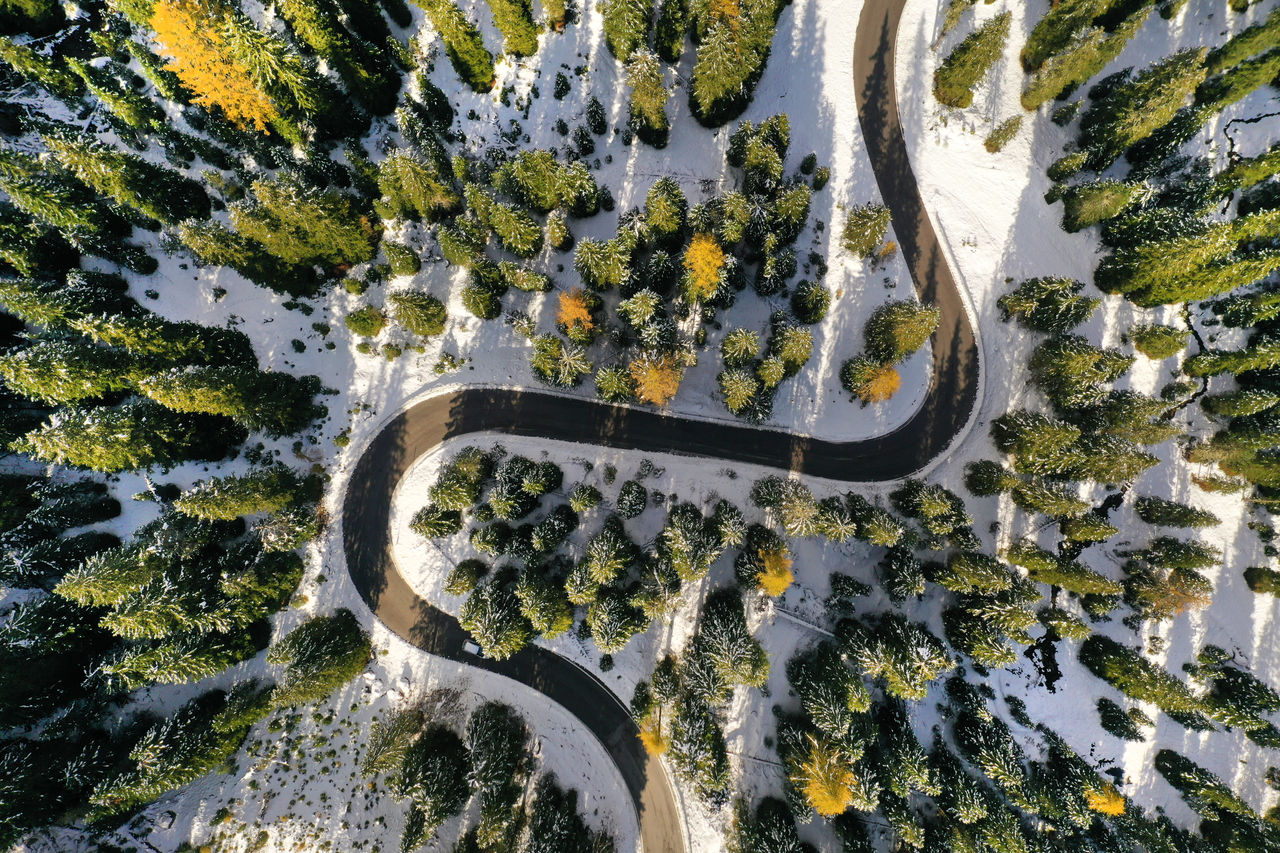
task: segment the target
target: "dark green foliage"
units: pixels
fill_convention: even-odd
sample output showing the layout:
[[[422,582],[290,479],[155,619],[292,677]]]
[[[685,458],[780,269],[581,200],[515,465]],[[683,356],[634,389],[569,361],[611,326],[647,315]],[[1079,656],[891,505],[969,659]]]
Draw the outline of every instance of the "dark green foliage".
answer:
[[[1002,13],[978,29],[958,45],[937,68],[934,75],[934,95],[944,105],[959,108],[969,107],[973,99],[973,90],[999,58],[1007,38],[1012,17],[1010,13]]]
[[[1266,567],[1256,567],[1245,568],[1244,577],[1250,589],[1256,593],[1263,593],[1275,595],[1280,595],[1280,571]]]
[[[1080,121],[1080,148],[1090,152],[1090,165],[1096,169],[1104,168],[1130,147],[1170,121],[1205,77],[1203,64],[1206,48],[1184,50],[1156,63],[1132,78],[1126,74],[1121,80],[1110,85],[1103,96],[1092,101]]]
[[[276,7],[292,29],[296,37],[322,57],[337,73],[354,99],[375,115],[384,115],[392,112],[400,85],[400,77],[384,53],[346,29],[340,17],[341,11],[333,5],[297,0],[281,0]],[[372,17],[367,9],[352,16],[352,22]]]
[[[371,655],[370,640],[349,610],[340,609],[330,616],[318,616],[304,623],[271,647],[267,654],[268,662],[285,668],[272,694],[272,704],[276,707],[291,707],[322,699],[335,689],[353,678],[368,665]]]
[[[1097,706],[1100,718],[1100,723],[1103,729],[1112,735],[1128,741],[1142,742],[1146,739],[1135,720],[1117,704],[1108,698],[1103,697],[1098,700]]]
[[[447,315],[445,307],[439,300],[428,294],[416,291],[403,291],[389,295],[387,301],[392,309],[395,319],[410,333],[427,337],[438,335],[443,332]]]
[[[231,217],[239,232],[260,244],[272,255],[289,264],[325,263],[330,265],[355,264],[373,258],[376,232],[353,198],[335,191],[316,191],[291,177],[281,176],[271,180],[257,180],[252,185],[253,199],[235,203],[231,209]]]
[[[1192,715],[1200,713],[1203,706],[1192,694],[1184,683],[1161,668],[1142,658],[1135,652],[1102,635],[1094,634],[1085,641],[1080,650],[1079,659],[1092,672],[1128,696],[1138,701],[1151,701],[1167,712]]]
[[[523,150],[493,174],[492,180],[494,188],[512,197],[526,207],[540,213],[548,213],[557,208],[561,208],[573,216],[590,216],[598,210],[600,202],[600,190],[584,164],[577,162],[567,165],[556,160],[554,152],[543,150]]]
[[[999,298],[998,305],[1005,320],[1016,317],[1019,322],[1029,328],[1052,334],[1065,334],[1089,318],[1100,303],[1099,299],[1080,296],[1080,292],[1084,285],[1080,282],[1064,278],[1036,278],[1025,281],[1012,291]]]
[[[424,219],[431,220],[457,209],[461,200],[453,185],[452,177],[443,171],[433,160],[405,150],[396,150],[378,165],[376,183],[383,197],[375,206],[384,218]],[[443,240],[444,226],[437,238]],[[447,259],[458,262],[446,254]]]
[[[167,408],[178,412],[227,417],[249,429],[278,437],[298,433],[325,411],[312,402],[320,387],[316,377],[298,377],[282,372],[266,372],[240,367],[193,366],[156,373],[139,380],[138,389],[144,394]]]
[[[989,153],[998,153],[1017,135],[1022,125],[1022,116],[1017,115],[1003,121],[996,125],[984,141],[984,146]]]
[[[411,850],[430,840],[443,822],[462,810],[470,796],[467,774],[469,767],[468,754],[461,740],[452,730],[440,725],[430,725],[403,751],[393,783],[393,792],[397,798],[410,800],[410,810],[402,840],[402,848]]]
[[[1121,585],[1075,561],[1056,556],[1028,541],[1019,541],[1002,551],[1002,556],[1011,563],[1025,569],[1031,579],[1081,596],[1090,595],[1118,595],[1123,591]]]
[[[90,187],[120,204],[166,224],[173,224],[189,218],[203,219],[209,215],[210,205],[207,195],[199,184],[168,169],[104,145],[57,137],[46,137],[45,142],[61,165]]]
[[[735,804],[734,821],[727,840],[727,850],[731,853],[800,853],[805,849],[799,840],[795,816],[784,801],[767,796],[758,803],[753,816],[746,802],[739,801]]]
[[[1098,17],[1108,11],[1114,0],[1065,0],[1054,6],[1035,24],[1021,53],[1022,66],[1028,71],[1039,69],[1049,58],[1064,51],[1079,31],[1086,28]]]
[[[689,88],[691,109],[699,122],[709,127],[719,126],[741,114],[749,103],[767,61],[777,20],[785,5],[777,0],[747,0],[739,5],[725,7],[712,4],[691,4],[694,17],[694,28],[700,43]]]
[[[811,324],[821,322],[825,317],[830,305],[832,296],[830,290],[819,282],[805,280],[798,284],[792,295],[791,300],[792,311],[800,322]]]
[[[654,30],[654,46],[658,54],[665,62],[674,64],[678,62],[683,52],[690,21],[689,0],[663,0],[660,5]]]
[[[616,510],[623,519],[630,519],[639,515],[647,507],[648,494],[642,483],[635,479],[623,482],[616,504]]]
[[[1142,183],[1113,180],[1096,180],[1062,188],[1059,194],[1064,203],[1063,228],[1069,232],[1075,232],[1118,216],[1149,192]]]
[[[290,469],[279,465],[238,476],[217,477],[199,484],[188,490],[175,500],[173,506],[178,512],[209,520],[231,520],[243,515],[276,511],[308,499],[313,500],[318,497],[317,483],[303,479]]]
[[[1077,409],[1100,403],[1106,395],[1106,386],[1124,374],[1132,364],[1133,358],[1116,351],[1093,346],[1084,338],[1072,335],[1059,335],[1043,343],[1033,352],[1030,364],[1033,378],[1040,388],[1060,410]]]
[[[235,752],[244,738],[252,718],[235,727],[219,725],[222,714],[230,710],[221,691],[212,691],[188,703],[172,715],[148,727],[135,743],[124,768],[116,775],[98,785],[90,799],[97,817],[117,817],[201,777],[217,768]]]
[[[1199,510],[1184,504],[1155,497],[1139,497],[1134,505],[1139,518],[1150,524],[1164,526],[1197,528],[1217,525],[1221,522],[1215,515],[1207,511]]]
[[[495,659],[504,659],[516,653],[532,639],[533,629],[521,611],[520,602],[515,593],[513,579],[506,571],[478,587],[470,594],[461,611],[459,621],[481,647],[486,655]]]
[[[1190,334],[1189,330],[1176,329],[1171,327],[1155,325],[1138,325],[1130,329],[1126,335],[1127,339],[1132,342],[1137,350],[1147,357],[1157,360],[1167,358],[1181,352],[1185,347],[1186,341]]]
[[[630,59],[633,53],[647,41],[653,9],[652,0],[606,0],[599,5],[604,19],[604,30],[607,46],[614,57],[624,62]]]
[[[1111,30],[1095,26],[1081,31],[1068,44],[1064,42],[1061,51],[1029,57],[1028,51],[1039,50],[1040,46],[1032,47],[1042,24],[1073,26],[1074,22],[1057,18],[1058,11],[1066,9],[1069,16],[1081,8],[1081,3],[1067,2],[1058,4],[1038,25],[1023,54],[1024,66],[1030,70],[1033,66],[1027,63],[1028,57],[1037,61],[1036,70],[1024,89],[1021,100],[1024,109],[1034,110],[1051,99],[1061,96],[1092,78],[1121,53],[1125,45],[1141,27],[1150,13],[1151,5],[1145,2]],[[1071,32],[1060,30],[1054,35],[1071,37]],[[1086,7],[1097,0],[1083,0]]]
[[[850,619],[841,622],[837,630],[843,649],[851,661],[873,678],[882,679],[887,694],[905,700],[919,700],[927,696],[929,683],[941,674],[954,668],[955,662],[947,651],[945,644],[919,623],[910,622],[900,614],[890,613],[881,617],[876,627],[869,627]]]
[[[551,385],[567,388],[577,386],[581,382],[584,375],[591,372],[591,363],[582,347],[553,334],[541,334],[533,339],[534,351],[529,362],[534,374],[539,380]]]

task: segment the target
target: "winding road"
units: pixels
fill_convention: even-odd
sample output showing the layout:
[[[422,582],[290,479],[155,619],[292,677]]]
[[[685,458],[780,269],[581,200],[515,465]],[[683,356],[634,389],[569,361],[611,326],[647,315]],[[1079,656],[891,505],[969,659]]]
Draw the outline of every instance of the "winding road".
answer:
[[[356,587],[372,611],[392,632],[426,652],[496,672],[539,691],[571,712],[598,738],[616,763],[636,806],[644,850],[653,853],[687,849],[673,790],[659,761],[645,753],[627,708],[591,673],[544,649],[531,646],[504,662],[470,656],[462,650],[468,636],[454,618],[417,596],[394,564],[389,515],[397,485],[414,462],[448,439],[482,431],[541,437],[640,451],[677,453],[768,466],[847,482],[896,480],[919,470],[943,452],[966,425],[974,409],[978,387],[978,352],[973,327],[920,197],[899,123],[894,76],[894,48],[904,0],[868,0],[860,15],[854,44],[855,97],[873,169],[918,293],[941,308],[942,322],[934,339],[932,379],[922,406],[906,424],[886,435],[862,441],[835,442],[770,430],[676,417],[652,411],[542,393],[505,389],[464,389],[429,398],[400,413],[379,432],[358,461],[347,488],[342,511],[343,542],[348,569]]]

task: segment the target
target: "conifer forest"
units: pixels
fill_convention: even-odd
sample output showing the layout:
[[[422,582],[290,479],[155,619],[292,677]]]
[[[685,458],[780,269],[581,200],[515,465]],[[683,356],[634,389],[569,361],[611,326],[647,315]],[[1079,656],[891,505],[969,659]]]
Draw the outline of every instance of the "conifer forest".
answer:
[[[1271,853],[1280,841],[1280,0],[0,0],[0,849],[30,853]]]

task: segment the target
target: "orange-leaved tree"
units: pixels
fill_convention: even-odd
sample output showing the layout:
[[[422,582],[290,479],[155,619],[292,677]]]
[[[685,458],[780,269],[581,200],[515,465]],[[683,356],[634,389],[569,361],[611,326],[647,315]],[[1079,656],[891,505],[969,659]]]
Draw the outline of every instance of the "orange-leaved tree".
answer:
[[[271,100],[255,83],[249,69],[232,57],[221,34],[219,25],[224,13],[213,0],[157,0],[150,22],[160,45],[159,53],[168,60],[165,67],[176,74],[185,86],[193,92],[195,102],[206,107],[218,107],[233,124],[242,129],[252,127],[263,132],[280,114]]]
[[[575,330],[588,333],[592,331],[595,325],[584,292],[580,287],[573,290],[559,294],[559,302],[558,323],[563,325],[566,329],[566,333],[572,338]]]
[[[692,238],[684,256],[683,263],[687,273],[685,284],[685,296],[691,303],[701,303],[712,297],[718,289],[721,271],[726,261],[726,255],[713,236],[703,233],[697,233]]]
[[[645,354],[630,364],[630,371],[636,385],[636,395],[643,401],[664,406],[677,392],[683,377],[684,365],[675,357],[668,354],[659,355]]]

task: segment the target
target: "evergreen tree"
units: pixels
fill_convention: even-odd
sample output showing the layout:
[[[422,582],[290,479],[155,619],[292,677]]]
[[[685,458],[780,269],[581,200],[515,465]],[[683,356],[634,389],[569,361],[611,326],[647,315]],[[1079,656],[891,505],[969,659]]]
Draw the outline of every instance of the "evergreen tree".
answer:
[[[652,0],[603,0],[598,7],[604,19],[604,31],[607,45],[612,55],[619,60],[625,62],[629,61],[636,50],[647,41],[653,9]]]
[[[1127,149],[1170,121],[1189,96],[1204,79],[1206,73],[1203,64],[1207,49],[1201,48],[1181,51],[1154,64],[1134,77],[1126,77],[1108,88],[1104,97],[1093,101],[1082,117],[1080,124],[1080,148],[1090,152],[1090,165],[1095,169],[1101,169],[1112,162]]]
[[[503,35],[505,52],[518,57],[535,55],[538,49],[538,28],[533,20],[531,7],[528,0],[487,0],[493,15],[494,23]]]
[[[75,74],[67,70],[56,55],[47,55],[34,49],[30,45],[17,43],[7,36],[0,36],[0,60],[22,76],[40,84],[57,96],[63,98],[71,98],[83,92],[83,81]]]
[[[445,307],[439,300],[428,294],[416,291],[403,291],[389,295],[387,300],[392,309],[396,321],[412,334],[428,337],[442,334],[447,316]]]
[[[314,617],[289,633],[269,649],[266,658],[269,663],[285,668],[271,696],[272,705],[279,708],[297,706],[322,699],[335,689],[350,680],[367,666],[371,656],[371,643],[349,610],[339,609],[332,615]]]
[[[972,33],[953,50],[939,66],[934,75],[934,95],[944,105],[959,108],[969,107],[973,99],[973,90],[999,58],[1008,35],[1012,15],[1006,12],[997,16]]]
[[[240,476],[218,477],[189,489],[174,501],[174,508],[188,515],[211,520],[231,520],[243,515],[278,511],[309,497],[314,497],[312,485],[301,479],[291,469],[275,466]]]
[[[425,11],[433,27],[440,36],[452,65],[462,80],[478,92],[488,92],[494,85],[493,57],[485,48],[479,32],[460,9],[450,0],[415,0]]]
[[[521,613],[520,602],[507,578],[499,577],[478,587],[468,598],[462,609],[459,622],[476,640],[487,656],[497,659],[504,659],[514,654],[526,645],[532,637],[532,629],[528,621]]]
[[[68,404],[99,398],[111,393],[127,390],[143,367],[126,351],[113,348],[98,347],[82,340],[46,339],[35,341],[29,346],[0,356],[0,377],[13,390],[29,398],[43,402]]]
[[[310,377],[300,379],[287,373],[258,371],[249,368],[233,367],[192,366],[150,375],[138,381],[138,389],[149,398],[174,411],[226,416],[252,430],[260,430],[274,436],[295,434],[307,426],[323,410],[312,403],[319,382]]]
[[[205,416],[190,416],[172,412],[148,400],[132,398],[117,406],[109,407],[65,409],[43,426],[13,443],[11,448],[47,462],[72,465],[107,472],[144,469],[154,465],[169,466],[188,459],[218,459],[243,438],[243,433],[222,419]]]
[[[1036,383],[1059,409],[1077,409],[1100,403],[1106,396],[1105,385],[1115,381],[1127,371],[1134,359],[1117,351],[1093,346],[1084,338],[1072,335],[1056,336],[1043,343],[1033,352],[1030,364],[1033,378]]]
[[[104,145],[76,140],[47,136],[44,141],[61,165],[94,190],[113,199],[118,204],[135,209],[145,215],[170,225],[189,218],[202,219],[208,217],[210,209],[208,197],[199,184],[168,169],[148,162],[134,155],[117,151]]]
[[[1089,595],[1116,596],[1123,591],[1121,585],[1073,560],[1058,557],[1027,541],[1020,541],[1001,551],[1002,556],[1011,563],[1025,569],[1032,580],[1058,587],[1081,596]]]
[[[271,254],[290,264],[324,263],[335,266],[360,263],[373,257],[376,232],[366,216],[361,213],[351,197],[335,191],[317,191],[307,187],[293,177],[281,176],[271,180],[259,180],[252,183],[253,200],[235,203],[231,209],[231,219],[241,234],[259,243]]]
[[[654,31],[654,46],[662,60],[670,64],[677,63],[684,50],[685,40],[688,33],[690,21],[690,3],[686,0],[663,0],[660,5]]]
[[[669,132],[670,123],[664,106],[671,95],[666,86],[662,68],[657,58],[649,51],[641,49],[635,51],[626,66],[626,83],[632,90],[630,105],[630,123],[641,140],[658,148],[665,147]]]
[[[430,725],[405,750],[394,779],[393,793],[399,798],[410,800],[410,809],[402,839],[402,848],[415,849],[430,840],[443,822],[461,811],[471,795],[467,781],[468,753],[461,739],[451,730],[441,725]]]
[[[340,17],[341,11],[336,5],[298,0],[280,0],[276,7],[297,38],[325,60],[338,74],[355,100],[375,115],[385,115],[393,110],[400,83],[399,75],[383,52],[347,30]]]
[[[873,358],[882,363],[900,363],[921,347],[932,335],[937,328],[941,315],[938,308],[904,301],[897,301],[878,307],[867,322],[864,332],[868,351]]]
[[[1098,17],[1106,12],[1111,4],[1105,0],[1067,0],[1050,9],[1034,26],[1021,53],[1021,60],[1025,70],[1032,71],[1039,69],[1048,59],[1064,51],[1079,31],[1087,27]]]
[[[1152,7],[1146,4],[1135,10],[1111,30],[1097,26],[1065,33],[1072,40],[1060,50],[1054,50],[1051,55],[1029,56],[1037,30],[1046,22],[1074,24],[1055,18],[1059,9],[1078,10],[1088,13],[1087,6],[1097,0],[1084,0],[1086,8],[1075,2],[1062,3],[1053,8],[1037,26],[1023,53],[1024,67],[1031,69],[1028,58],[1036,60],[1035,72],[1024,89],[1021,100],[1023,108],[1030,111],[1091,79],[1119,55],[1125,46],[1146,21]],[[1044,49],[1037,44],[1036,50]]]
[[[453,187],[451,178],[425,159],[405,150],[396,150],[378,165],[377,182],[382,194],[381,210],[385,218],[427,219],[432,220],[457,209],[462,200]]]
[[[846,653],[869,676],[883,680],[888,695],[907,700],[923,699],[927,695],[929,682],[955,666],[943,643],[922,625],[911,622],[899,614],[893,613],[881,617],[874,630],[851,620],[842,621],[837,629]]]
[[[288,264],[268,253],[260,244],[227,228],[214,220],[188,221],[178,224],[177,232],[179,237],[201,264],[228,266],[256,284],[296,295],[308,294],[315,289],[317,283],[314,271],[306,267]]]
[[[1221,522],[1214,514],[1203,510],[1198,510],[1185,504],[1154,497],[1146,496],[1138,498],[1135,504],[1136,513],[1142,520],[1150,524],[1164,526],[1197,528],[1216,525]]]
[[[1094,634],[1085,641],[1080,650],[1080,661],[1092,672],[1135,700],[1153,702],[1166,712],[1184,714],[1197,714],[1203,706],[1191,693],[1184,683],[1157,666],[1145,660],[1129,649],[1104,636]]]

